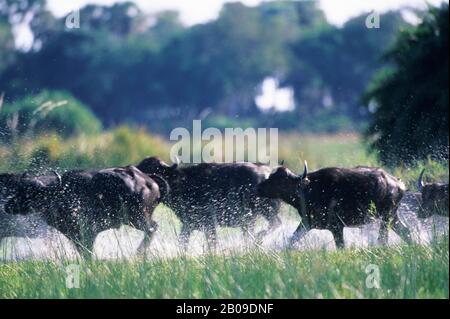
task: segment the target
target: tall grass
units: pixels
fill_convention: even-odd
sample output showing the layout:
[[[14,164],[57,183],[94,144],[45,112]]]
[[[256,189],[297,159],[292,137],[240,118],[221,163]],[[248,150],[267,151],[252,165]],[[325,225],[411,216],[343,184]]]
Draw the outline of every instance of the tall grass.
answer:
[[[26,262],[0,264],[0,298],[206,298],[449,298],[449,267],[448,240],[434,243],[431,247],[417,246],[400,246],[393,248],[375,248],[334,252],[316,251],[299,252],[293,251],[282,251],[273,256],[260,251],[256,251],[241,255],[207,255],[196,258],[157,258],[150,260],[137,259],[129,261],[82,261],[78,263],[80,271],[80,288],[71,288],[66,285],[68,263],[60,262],[25,261]],[[375,265],[379,270],[379,287],[367,283],[369,265]]]

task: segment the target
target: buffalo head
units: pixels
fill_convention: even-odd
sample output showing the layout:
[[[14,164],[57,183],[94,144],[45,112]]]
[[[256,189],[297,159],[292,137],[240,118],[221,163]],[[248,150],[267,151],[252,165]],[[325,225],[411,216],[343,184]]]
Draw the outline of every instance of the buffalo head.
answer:
[[[171,174],[177,169],[179,165],[179,162],[178,157],[176,162],[171,165],[169,165],[159,158],[157,157],[148,157],[143,160],[136,166],[139,170],[148,175],[152,174],[156,174],[165,177]]]
[[[421,207],[418,212],[418,218],[426,218],[431,216],[435,213],[441,215],[448,216],[449,208],[449,188],[448,184],[440,183],[431,183],[425,184],[423,181],[424,168],[419,176],[418,183],[418,188],[421,193],[422,202]]]
[[[53,195],[61,189],[62,185],[61,175],[54,171],[54,176],[39,176],[35,177],[23,176],[16,183],[16,193],[5,205],[5,212],[13,214],[26,214],[31,212],[29,211],[42,211],[48,209],[52,202]]]
[[[309,180],[307,176],[308,172],[308,169],[306,161],[304,163],[304,170],[302,174],[297,175],[284,166],[280,166],[274,170],[266,180],[262,182],[258,185],[258,195],[263,197],[276,198],[280,198],[284,200],[289,203],[300,194],[305,187],[309,184]]]

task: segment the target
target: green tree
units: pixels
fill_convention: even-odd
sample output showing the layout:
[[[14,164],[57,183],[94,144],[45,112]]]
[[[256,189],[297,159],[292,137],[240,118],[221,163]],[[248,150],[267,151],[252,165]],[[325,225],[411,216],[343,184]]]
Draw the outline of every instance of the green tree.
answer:
[[[0,17],[5,18],[12,24],[19,23],[23,22],[27,15],[33,15],[38,12],[45,8],[46,4],[46,0],[0,0]]]
[[[82,24],[80,29],[67,29],[64,24],[65,17],[58,19],[48,11],[42,10],[35,14],[30,24],[34,37],[33,51],[25,52],[18,52],[15,63],[6,68],[0,76],[0,90],[6,92],[6,98],[10,101],[38,92],[44,88],[52,90],[64,90],[70,92],[76,98],[88,105],[103,122],[108,125],[120,122],[141,120],[143,108],[160,104],[167,92],[158,79],[160,70],[160,59],[156,53],[183,29],[176,14],[165,12],[155,15],[153,23],[148,23],[149,19],[134,4],[127,2],[109,6],[89,5],[81,9]]]
[[[431,7],[421,23],[415,28],[400,33],[393,48],[385,54],[385,60],[391,64],[390,68],[384,70],[377,75],[364,97],[364,101],[373,112],[372,122],[366,133],[366,137],[370,141],[372,150],[376,151],[382,161],[387,164],[396,165],[403,163],[410,163],[430,156],[437,159],[448,159],[449,143],[449,41],[449,4],[443,4],[440,8]]]
[[[288,75],[286,83],[294,87],[300,121],[315,120],[315,117],[329,117],[342,116],[350,118],[356,123],[367,119],[367,110],[360,102],[359,98],[366,88],[375,72],[382,66],[380,59],[383,53],[393,42],[398,31],[408,26],[403,19],[400,12],[388,12],[380,16],[381,25],[379,29],[367,29],[365,22],[368,12],[349,20],[341,27],[326,25],[311,30],[303,34],[300,38],[292,47],[293,59],[291,65],[291,71]]]
[[[0,0],[0,74],[10,65],[14,62],[16,55],[15,44],[13,32],[14,26],[24,22],[27,17],[33,17],[45,8],[46,2],[45,0]],[[0,87],[0,91],[5,88]]]
[[[174,39],[162,53],[163,62],[165,71],[161,73],[163,83],[168,92],[167,105],[177,109],[181,109],[181,113],[192,117],[202,113],[207,109],[214,113],[230,116],[253,116],[258,113],[253,99],[257,93],[259,84],[268,76],[283,77],[288,70],[290,54],[287,47],[298,38],[303,29],[313,28],[325,22],[323,14],[314,3],[302,3],[286,1],[265,2],[258,7],[250,7],[238,2],[224,5],[217,20],[190,28],[181,36]]]
[[[4,70],[14,61],[15,53],[15,48],[14,39],[11,27],[9,23],[0,17],[0,74]]]

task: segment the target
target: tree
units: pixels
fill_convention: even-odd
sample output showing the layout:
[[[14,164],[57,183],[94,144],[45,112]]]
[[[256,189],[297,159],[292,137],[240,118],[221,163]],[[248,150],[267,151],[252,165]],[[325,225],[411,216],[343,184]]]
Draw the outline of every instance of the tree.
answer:
[[[11,27],[9,23],[0,17],[0,74],[4,70],[13,62],[15,54],[15,48],[14,39]]]
[[[388,12],[380,16],[382,27],[378,29],[367,29],[365,22],[368,13],[352,18],[341,27],[326,25],[311,30],[303,34],[292,47],[293,59],[290,72],[285,83],[294,86],[299,115],[302,122],[306,117],[312,119],[328,114],[329,117],[342,116],[348,117],[356,123],[367,120],[367,111],[360,102],[359,98],[366,88],[376,70],[382,66],[380,58],[384,50],[392,44],[398,31],[408,26],[402,17],[400,12]]]
[[[231,117],[254,115],[258,112],[254,103],[254,98],[257,93],[258,86],[266,76],[282,77],[289,68],[289,58],[288,45],[297,39],[302,29],[313,28],[325,21],[323,14],[314,3],[303,3],[282,1],[264,3],[256,7],[249,7],[237,2],[224,5],[217,20],[190,28],[181,36],[174,39],[162,53],[164,70],[161,75],[162,81],[169,92],[167,104],[176,109],[181,109],[183,114],[189,113],[191,117],[202,113],[205,109]],[[308,14],[303,17],[299,12],[303,12],[300,8],[308,9]]]
[[[397,165],[403,163],[412,163],[430,156],[435,159],[448,160],[449,152],[449,82],[448,78],[449,66],[449,4],[443,4],[440,8],[431,7],[421,23],[415,28],[400,33],[393,48],[385,54],[384,59],[393,66],[377,74],[370,87],[364,96],[364,102],[373,112],[371,124],[366,133],[366,137],[371,144],[371,149],[377,152],[382,162],[391,165]]]
[[[24,22],[29,17],[33,17],[43,10],[45,10],[46,2],[45,0],[0,0],[0,75],[8,66],[12,64],[15,59],[16,52],[13,31],[14,26]]]
[[[0,0],[0,18],[6,19],[9,23],[14,24],[23,22],[27,16],[32,15],[44,9],[46,5],[46,0]]]

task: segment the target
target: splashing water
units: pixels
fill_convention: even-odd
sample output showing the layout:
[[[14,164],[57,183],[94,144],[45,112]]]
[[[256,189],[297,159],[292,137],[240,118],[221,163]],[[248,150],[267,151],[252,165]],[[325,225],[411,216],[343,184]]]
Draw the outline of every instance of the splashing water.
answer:
[[[0,261],[56,259],[62,258],[73,259],[79,256],[73,244],[63,235],[49,226],[35,214],[27,216],[14,216],[5,214],[0,210]],[[220,254],[238,253],[256,249],[269,253],[285,249],[289,238],[295,230],[299,222],[295,217],[295,211],[291,208],[284,206],[280,215],[283,225],[259,241],[251,236],[246,236],[238,229],[218,228],[218,243],[215,253]],[[163,257],[168,258],[174,258],[183,255],[198,256],[210,251],[204,236],[202,232],[193,232],[186,252],[181,251],[178,245],[178,235],[180,227],[180,223],[166,207],[158,207],[155,213],[155,219],[160,225],[149,248],[146,253],[147,258]],[[94,247],[95,258],[102,259],[132,258],[136,256],[136,251],[143,237],[143,233],[131,227],[125,226],[118,229],[104,231],[97,236]],[[448,233],[449,219],[445,217],[435,216],[420,221],[416,216],[417,206],[407,194],[402,202],[398,212],[402,221],[407,225],[412,232],[414,241],[421,244],[429,244],[432,239]],[[377,245],[379,221],[362,227],[344,228],[345,247],[368,247]],[[297,244],[294,249],[303,250],[316,249],[335,250],[336,246],[331,232],[324,230],[311,230]],[[401,243],[400,237],[392,231],[389,231],[388,245],[395,245]],[[256,231],[263,230],[268,224],[261,219],[257,224]]]

